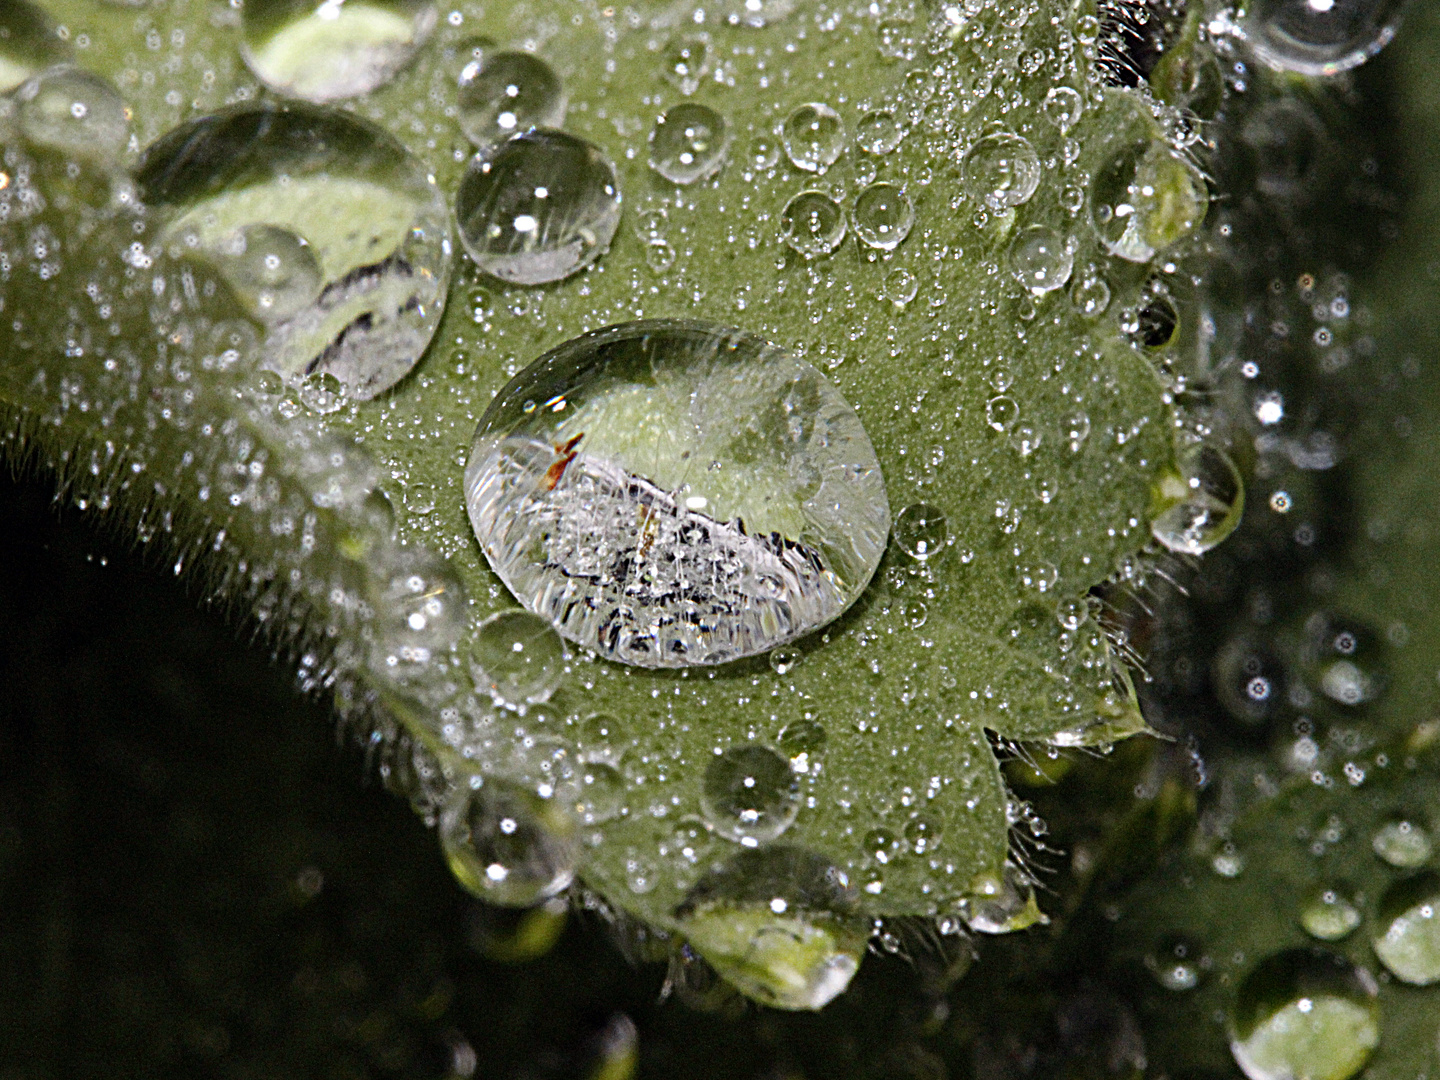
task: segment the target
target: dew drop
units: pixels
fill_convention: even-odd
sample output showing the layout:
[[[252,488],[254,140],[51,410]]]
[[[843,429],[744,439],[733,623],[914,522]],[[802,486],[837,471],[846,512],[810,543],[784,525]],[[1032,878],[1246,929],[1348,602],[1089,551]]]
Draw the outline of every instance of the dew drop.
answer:
[[[1228,714],[1243,725],[1253,728],[1268,722],[1283,706],[1287,696],[1287,683],[1283,666],[1271,651],[1242,637],[1225,644],[1216,654],[1212,669],[1212,681],[1217,698]]]
[[[1259,0],[1248,7],[1242,28],[1256,54],[1270,67],[1312,76],[1330,76],[1362,64],[1393,40],[1404,4],[1399,0]]]
[[[939,847],[944,835],[943,821],[934,814],[922,812],[907,822],[904,831],[905,839],[913,853],[922,856],[932,854]]]
[[[1063,629],[1069,631],[1077,630],[1090,619],[1090,604],[1087,597],[1070,597],[1061,600],[1056,609],[1056,620]]]
[[[369,399],[401,379],[421,357],[439,323],[451,269],[450,235],[444,199],[428,179],[423,166],[387,133],[342,111],[301,103],[278,106],[241,106],[182,125],[148,147],[136,175],[145,202],[161,211],[161,243],[238,275],[231,285],[242,306],[262,307],[266,273],[277,275],[271,302],[290,308],[309,287],[310,264],[298,249],[302,246],[322,274],[319,295],[288,317],[267,320],[263,363],[291,380],[319,370],[335,375],[354,399]],[[259,240],[260,268],[235,250],[249,251],[252,237]]]
[[[1024,204],[1033,196],[1038,186],[1042,171],[1038,156],[1030,142],[1021,136],[1006,132],[997,132],[979,139],[967,152],[962,163],[962,177],[966,192],[974,200],[997,212]]]
[[[1361,913],[1342,888],[1336,887],[1326,887],[1317,891],[1303,904],[1300,914],[1300,922],[1305,931],[1316,939],[1328,942],[1341,941],[1359,926],[1362,920]]]
[[[791,671],[801,662],[803,655],[798,649],[783,646],[772,651],[769,655],[769,662],[771,669],[780,675],[786,675]]]
[[[797,107],[786,117],[781,127],[781,138],[786,154],[794,166],[804,171],[820,173],[825,171],[839,159],[847,146],[847,135],[842,120],[832,107],[822,103],[807,103]]]
[[[1087,413],[1081,412],[1068,415],[1062,423],[1061,436],[1067,442],[1072,453],[1078,453],[1089,436],[1091,429],[1091,422]]]
[[[241,9],[241,54],[248,67],[267,87],[283,95],[320,103],[361,96],[385,83],[414,56],[433,30],[436,20],[436,6],[427,0],[323,0],[318,4],[298,4],[290,0],[247,0]]]
[[[1376,855],[1389,865],[1399,868],[1416,868],[1428,862],[1433,852],[1433,844],[1427,830],[1418,822],[1405,818],[1401,818],[1384,823],[1372,836],[1372,847]]]
[[[1060,288],[1070,279],[1073,263],[1073,246],[1060,232],[1046,225],[1032,225],[1020,231],[1011,245],[1009,256],[1012,271],[1023,287],[1037,297]]]
[[[1380,902],[1377,922],[1382,931],[1373,942],[1374,951],[1388,970],[1405,983],[1422,986],[1440,982],[1440,874],[1429,871],[1396,883],[1387,890]]]
[[[374,613],[371,624],[373,668],[389,679],[402,683],[426,673],[435,661],[455,647],[465,627],[467,601],[462,583],[446,561],[419,547],[403,547],[388,551],[388,563],[375,574],[370,599]]]
[[[774,168],[779,162],[781,147],[776,138],[769,133],[761,133],[752,138],[748,148],[746,162],[748,167],[763,171]]]
[[[1227,454],[1217,448],[1198,444],[1183,450],[1178,459],[1179,472],[1166,475],[1159,483],[1159,496],[1166,508],[1151,522],[1152,535],[1170,551],[1199,556],[1222,542],[1238,525],[1243,512],[1244,488],[1239,472]]]
[[[106,79],[76,68],[58,68],[46,72],[25,83],[16,93],[18,122],[21,133],[32,145],[54,151],[73,159],[106,161],[115,158],[123,150],[128,134],[127,109],[119,93]],[[0,69],[0,82],[5,81],[4,71]]]
[[[897,149],[902,141],[905,133],[904,126],[891,110],[877,110],[865,114],[856,125],[856,142],[859,149],[870,154],[881,155],[890,153]]]
[[[1205,215],[1209,200],[1205,182],[1195,167],[1160,141],[1137,142],[1120,150],[1097,171],[1091,186],[1091,217],[1101,239],[1110,253],[1130,261],[1145,262],[1190,234]]]
[[[986,420],[988,425],[997,432],[1008,432],[1014,427],[1020,416],[1020,409],[1018,403],[1011,397],[1007,395],[999,395],[988,400],[986,404]]]
[[[768,747],[752,745],[727,750],[715,758],[706,768],[701,796],[701,808],[707,822],[721,835],[750,846],[771,841],[784,832],[795,820],[800,806],[800,785],[788,759]]]
[[[649,164],[653,170],[672,183],[686,185],[702,180],[718,172],[723,165],[729,144],[728,124],[723,116],[707,106],[691,102],[684,102],[673,106],[660,115],[649,137]]]
[[[1068,86],[1057,86],[1049,90],[1042,104],[1042,111],[1055,124],[1062,134],[1066,133],[1077,123],[1084,111],[1084,100],[1078,91]]]
[[[846,221],[844,211],[838,202],[827,193],[816,190],[807,190],[799,193],[786,203],[780,214],[780,231],[782,239],[792,248],[808,258],[831,254],[840,244],[846,234]]]
[[[924,562],[939,555],[947,545],[948,527],[944,513],[932,505],[920,503],[908,506],[896,515],[894,525],[894,538],[900,549],[915,560]]]
[[[879,465],[859,419],[831,383],[814,368],[755,335],[706,323],[675,320],[632,323],[597,331],[560,346],[525,369],[499,394],[479,424],[465,476],[466,506],[489,564],[523,604],[555,624],[564,636],[609,658],[649,668],[717,663],[769,651],[836,618],[858,597],[879,564],[891,518]],[[526,413],[524,402],[545,403]]]
[[[907,237],[915,221],[914,205],[902,187],[886,182],[877,182],[863,189],[856,198],[853,217],[856,236],[868,246],[885,251],[893,250]]]
[[[1357,708],[1380,697],[1387,683],[1384,661],[1384,646],[1375,632],[1355,620],[1328,615],[1317,615],[1307,624],[1312,636],[1309,677],[1326,698],[1340,705]]]
[[[472,143],[483,147],[536,128],[556,128],[564,121],[567,105],[567,96],[561,79],[545,60],[525,52],[504,51],[491,54],[487,53],[465,65],[458,78],[458,125]]]
[[[613,165],[595,145],[559,131],[538,129],[481,151],[468,167],[456,194],[456,215],[464,248],[482,271],[502,281],[519,285],[537,285],[560,280],[592,264],[608,247],[618,227],[621,211],[621,195]]]
[[[1012,863],[1007,861],[999,878],[991,878],[980,884],[975,894],[960,900],[960,911],[968,926],[977,933],[1004,934],[1019,931],[1044,920],[1034,897],[1033,886],[1023,872]]]
[[[1181,992],[1193,989],[1200,984],[1210,963],[1200,944],[1194,939],[1185,935],[1171,934],[1160,939],[1153,950],[1145,956],[1144,964],[1163,988],[1173,992]]]
[[[919,630],[928,622],[928,608],[924,601],[918,598],[908,598],[900,603],[900,616],[907,628]]]
[[[523,611],[504,611],[491,616],[482,623],[476,633],[471,655],[471,668],[476,686],[492,695],[498,703],[518,707],[547,701],[558,686],[563,674],[564,646],[560,636],[551,625],[533,614]]]
[[[904,267],[897,267],[889,272],[883,281],[882,295],[898,307],[904,307],[917,297],[919,284],[916,275]]]
[[[1293,949],[1274,955],[1260,963],[1241,983],[1229,1016],[1230,1047],[1235,1060],[1249,1080],[1292,1080],[1298,1076],[1314,1080],[1348,1080],[1362,1069],[1379,1043],[1380,1015],[1377,986],[1369,973],[1339,956],[1317,949]]]
[[[662,51],[661,60],[661,73],[665,80],[688,96],[696,92],[704,78],[710,73],[712,61],[712,50],[709,37],[702,33],[676,35],[667,42]]]
[[[1103,277],[1093,273],[1088,273],[1076,281],[1070,292],[1071,303],[1075,310],[1084,317],[1094,319],[1102,315],[1108,308],[1112,292]]]
[[[620,771],[608,763],[596,761],[587,763],[580,770],[580,796],[577,806],[577,811],[584,824],[599,824],[619,816],[625,805],[626,783]]]
[[[529,906],[564,891],[574,878],[577,853],[573,837],[573,823],[558,806],[503,781],[488,779],[478,790],[463,786],[455,792],[442,815],[439,832],[441,844],[453,874],[467,890],[489,902],[506,906]]]
[[[343,385],[332,373],[321,371],[309,376],[301,382],[297,392],[302,405],[316,414],[327,415],[336,412],[344,406],[346,399]]]
[[[653,271],[657,273],[663,273],[674,267],[678,257],[676,250],[669,242],[663,239],[658,239],[648,242],[645,246],[645,257],[646,265]]]
[[[781,731],[778,742],[781,750],[793,760],[803,755],[812,760],[823,749],[828,739],[828,735],[824,727],[817,721],[803,718],[790,723]]]

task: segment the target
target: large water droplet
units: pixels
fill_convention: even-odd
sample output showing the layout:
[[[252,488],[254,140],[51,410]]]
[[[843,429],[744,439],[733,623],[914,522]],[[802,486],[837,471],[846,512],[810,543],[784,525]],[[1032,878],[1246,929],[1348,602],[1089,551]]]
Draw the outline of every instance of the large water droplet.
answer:
[[[684,102],[671,107],[659,116],[649,138],[649,162],[652,169],[671,182],[683,185],[693,183],[716,173],[723,165],[730,140],[727,122],[723,116],[707,106],[691,102]]]
[[[479,146],[485,146],[538,127],[558,128],[566,116],[567,96],[561,79],[543,59],[525,52],[502,51],[483,55],[467,63],[461,71],[458,84],[458,122],[468,139]]]
[[[403,682],[429,671],[435,661],[455,647],[465,627],[467,602],[463,585],[448,563],[421,548],[405,547],[388,552],[389,564],[375,576],[370,601],[374,612],[371,625],[373,667],[388,678]]]
[[[706,767],[700,804],[707,821],[720,834],[749,846],[773,840],[793,823],[800,807],[800,789],[789,759],[766,747],[753,745],[729,749],[718,756]]]
[[[1329,76],[1354,67],[1368,60],[1393,39],[1402,9],[1402,0],[1258,0],[1249,6],[1243,27],[1247,41],[1264,62],[1275,68],[1315,76]]]
[[[0,94],[6,94],[46,68],[63,62],[70,56],[70,50],[43,9],[23,0],[6,0],[0,7]]]
[[[1303,904],[1300,913],[1300,923],[1307,933],[1320,940],[1332,942],[1344,939],[1361,924],[1362,915],[1343,888],[1335,886],[1320,889]]]
[[[1411,818],[1397,818],[1383,824],[1372,837],[1372,847],[1377,856],[1390,865],[1400,868],[1413,868],[1421,866],[1428,862],[1433,852],[1433,844],[1426,827]]]
[[[1380,1041],[1380,1016],[1376,984],[1369,974],[1342,957],[1321,950],[1293,949],[1263,960],[1241,983],[1229,1019],[1230,1046],[1236,1062],[1250,1080],[1347,1080],[1361,1070]]]
[[[871,247],[888,251],[897,247],[908,235],[915,221],[915,211],[910,198],[900,186],[886,182],[869,184],[856,198],[854,213],[854,225],[856,234],[862,242]]]
[[[962,179],[967,195],[994,211],[1000,211],[1023,204],[1033,196],[1038,186],[1042,170],[1036,150],[1024,137],[1009,132],[997,132],[981,138],[967,152],[962,163]]]
[[[908,506],[896,516],[894,526],[895,541],[902,550],[913,559],[923,562],[936,557],[945,549],[948,536],[948,525],[943,511],[931,505],[921,503]]]
[[[466,889],[489,902],[509,906],[529,906],[565,890],[573,879],[577,853],[573,835],[573,822],[558,805],[497,779],[487,779],[480,789],[461,788],[453,795],[440,820],[440,840],[451,870]]]
[[[1440,982],[1440,875],[1432,871],[1393,884],[1381,899],[1378,922],[1381,932],[1372,943],[1375,953],[1391,973],[1406,983],[1422,986]]]
[[[846,222],[844,212],[839,203],[827,193],[815,190],[806,190],[793,197],[782,210],[780,218],[780,234],[787,244],[806,257],[814,257],[831,254],[843,240],[846,232]]]
[[[1100,238],[1111,253],[1130,261],[1145,262],[1191,233],[1203,218],[1209,201],[1205,182],[1195,167],[1160,141],[1145,141],[1123,148],[1097,171],[1091,186],[1091,216]]]
[[[787,156],[796,167],[809,172],[823,172],[837,161],[847,146],[847,135],[842,120],[832,107],[822,103],[807,103],[797,107],[786,117],[781,128],[781,137]]]
[[[968,926],[976,932],[990,934],[1005,934],[1022,930],[1045,920],[1035,900],[1033,885],[1027,876],[1012,863],[1007,861],[999,878],[990,878],[979,883],[974,894],[963,898],[959,904],[959,909]]]
[[[545,702],[558,686],[563,674],[564,656],[563,642],[553,627],[543,619],[524,611],[508,611],[495,614],[483,622],[477,631],[471,657],[472,669],[477,687],[489,692],[499,702],[516,707]]]
[[[247,0],[241,9],[241,53],[246,63],[260,80],[278,93],[315,102],[326,102],[359,96],[383,84],[411,58],[432,32],[436,19],[436,7],[428,0],[325,0],[318,4],[304,0]]]
[[[846,988],[858,969],[868,934],[868,925],[857,913],[857,897],[844,872],[820,856],[789,846],[776,846],[741,853],[697,883],[676,913],[691,943],[725,978],[754,998],[780,1008],[817,1010],[825,1006]]]
[[[1243,512],[1244,486],[1237,468],[1223,451],[1207,445],[1195,445],[1181,452],[1178,462],[1179,472],[1166,475],[1159,481],[1159,501],[1167,507],[1152,520],[1151,531],[1156,540],[1172,551],[1199,556],[1222,542],[1238,525]]]
[[[465,249],[483,272],[511,284],[536,285],[561,280],[594,262],[608,248],[620,221],[621,195],[613,166],[596,146],[563,132],[540,129],[480,151],[463,176],[456,197],[456,215]]]
[[[1073,265],[1073,247],[1064,235],[1049,226],[1038,224],[1023,228],[1012,243],[1009,254],[1012,271],[1024,287],[1037,297],[1062,287],[1069,279]]]
[[[857,415],[817,370],[755,335],[694,321],[649,321],[613,327],[572,340],[528,366],[497,397],[478,426],[465,480],[467,510],[487,560],[523,604],[555,624],[566,637],[611,659],[651,668],[722,662],[764,652],[833,620],[853,602],[877,569],[891,518],[878,462]]]
[[[144,199],[161,212],[161,242],[174,253],[205,260],[227,277],[241,305],[259,314],[269,291],[271,304],[286,308],[310,289],[311,259],[321,273],[321,287],[311,300],[284,318],[270,314],[261,355],[264,365],[297,382],[319,371],[335,375],[353,398],[370,398],[394,384],[416,364],[439,324],[452,264],[446,205],[421,164],[387,133],[340,110],[293,103],[280,107],[244,106],[201,119],[170,132],[147,149],[136,176]],[[247,256],[253,238],[261,241],[258,267]],[[272,270],[267,255],[279,258]]]
[[[115,158],[123,150],[128,133],[126,106],[118,92],[106,79],[76,68],[60,68],[48,71],[24,84],[16,93],[18,120],[21,133],[32,144],[73,158],[102,161]]]

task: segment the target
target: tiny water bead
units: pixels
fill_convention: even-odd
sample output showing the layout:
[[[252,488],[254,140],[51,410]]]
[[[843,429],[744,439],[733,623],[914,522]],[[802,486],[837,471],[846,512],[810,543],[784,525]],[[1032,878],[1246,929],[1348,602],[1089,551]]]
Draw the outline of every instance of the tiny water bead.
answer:
[[[1244,638],[1236,638],[1217,650],[1212,667],[1212,683],[1219,702],[1232,718],[1252,729],[1267,722],[1283,708],[1286,699],[1287,681],[1283,664],[1268,648]]]
[[[554,130],[536,129],[481,151],[468,167],[456,194],[456,216],[464,248],[482,271],[511,285],[537,285],[560,280],[593,263],[610,245],[621,217],[621,195],[613,166],[600,149],[579,138]]]
[[[661,57],[661,72],[666,81],[686,95],[694,94],[698,90],[702,80],[710,73],[712,65],[712,49],[709,36],[701,32],[675,35],[664,46]]]
[[[1343,957],[1318,949],[1290,949],[1263,960],[1241,982],[1229,1016],[1230,1047],[1236,1062],[1250,1080],[1348,1080],[1362,1069],[1380,1042],[1380,1011],[1374,977]]]
[[[908,236],[915,220],[915,212],[911,199],[900,186],[886,182],[877,182],[863,189],[856,198],[853,217],[855,231],[858,238],[869,247],[887,251],[893,250]]]
[[[1381,696],[1388,682],[1385,661],[1385,647],[1376,632],[1356,620],[1330,615],[1316,615],[1306,624],[1312,635],[1309,676],[1316,687],[1329,701],[1351,708],[1359,708]]]
[[[787,156],[794,166],[805,171],[819,173],[825,171],[838,160],[846,148],[848,139],[844,124],[837,112],[828,105],[821,103],[807,103],[797,107],[786,117],[781,126],[781,139]]]
[[[846,233],[846,219],[843,209],[837,201],[826,192],[806,189],[787,202],[780,215],[780,233],[786,244],[808,258],[831,254],[840,245]]]
[[[1100,239],[1111,253],[1129,261],[1145,262],[1190,234],[1204,217],[1209,199],[1205,181],[1195,167],[1160,141],[1146,140],[1124,147],[1097,171],[1091,185],[1091,217]]]
[[[241,55],[251,70],[267,87],[283,95],[320,103],[361,96],[386,82],[413,57],[434,29],[437,9],[429,0],[312,0],[247,0],[241,9]]]
[[[1433,852],[1433,844],[1427,829],[1417,821],[1407,818],[1400,818],[1384,823],[1372,836],[1372,848],[1377,856],[1389,865],[1403,869],[1416,868],[1428,862]]]
[[[1317,891],[1302,906],[1299,917],[1302,926],[1308,934],[1319,940],[1330,942],[1343,940],[1359,927],[1362,920],[1361,913],[1349,897],[1346,891],[1339,887],[1327,887]]]
[[[897,149],[904,138],[905,128],[895,113],[889,110],[877,110],[865,114],[856,124],[856,144],[859,149],[870,154],[881,155],[890,153]]]
[[[755,335],[702,322],[661,320],[623,324],[576,338],[535,361],[502,390],[479,423],[465,476],[465,505],[487,561],[524,606],[553,623],[565,637],[610,659],[648,668],[713,664],[767,652],[838,617],[860,594],[878,566],[891,521],[879,463],[859,419],[830,382],[811,366]]]
[[[545,702],[557,688],[562,677],[565,657],[562,639],[549,623],[526,611],[507,611],[495,614],[484,621],[477,630],[471,656],[472,671],[477,687],[491,694],[498,702],[515,707]]]
[[[1427,986],[1440,981],[1440,874],[1426,872],[1393,884],[1381,899],[1377,923],[1381,931],[1372,943],[1376,955],[1393,975],[1410,985]]]
[[[896,515],[893,532],[896,543],[911,558],[923,563],[938,556],[945,548],[948,536],[948,525],[943,511],[931,505],[921,503],[908,506]]]
[[[1009,256],[1012,271],[1021,284],[1036,297],[1063,287],[1070,277],[1073,265],[1073,245],[1062,233],[1048,226],[1036,224],[1023,229],[1012,243]]]
[[[1151,521],[1152,536],[1168,549],[1181,554],[1200,555],[1219,544],[1235,530],[1243,514],[1244,486],[1238,470],[1227,454],[1218,448],[1202,444],[1189,447],[1178,456],[1178,472],[1163,475],[1157,485],[1156,502],[1164,508]]]
[[[790,723],[781,731],[778,741],[781,750],[792,759],[792,763],[803,756],[813,768],[813,758],[822,751],[828,740],[828,734],[823,726],[817,721],[803,718]]]
[[[602,761],[585,763],[580,770],[580,795],[576,808],[583,822],[590,825],[603,823],[620,815],[625,805],[627,786],[624,776],[616,767]]]
[[[1062,134],[1067,133],[1078,121],[1084,112],[1084,102],[1080,93],[1070,86],[1057,86],[1049,90],[1041,106],[1044,113],[1059,129]]]
[[[1243,28],[1246,38],[1258,56],[1270,67],[1312,76],[1329,76],[1354,68],[1372,57],[1393,39],[1404,4],[1402,0],[1258,0],[1247,7]]]
[[[944,825],[942,819],[935,814],[921,813],[905,824],[904,837],[910,848],[916,855],[923,856],[933,854],[940,846],[944,836]]]
[[[1186,935],[1170,934],[1160,939],[1154,948],[1144,959],[1145,965],[1163,988],[1173,992],[1181,992],[1193,989],[1201,982],[1208,970],[1211,962],[1205,954],[1202,946],[1194,939]]]
[[[989,399],[986,404],[986,422],[996,432],[1008,432],[1014,427],[1020,417],[1020,406],[1011,396],[1001,394]]]
[[[459,75],[457,104],[459,125],[468,139],[477,146],[486,146],[534,128],[555,128],[563,122],[567,106],[567,97],[562,80],[543,59],[526,52],[502,51],[483,54],[466,64]]]
[[[919,284],[916,274],[903,267],[896,267],[887,274],[882,285],[882,295],[898,307],[903,307],[913,301],[918,294]]]
[[[445,202],[420,163],[386,132],[337,109],[291,102],[282,106],[241,106],[185,124],[157,140],[144,153],[136,176],[143,199],[160,214],[160,242],[176,256],[204,261],[226,281],[239,305],[267,326],[260,354],[264,365],[295,382],[322,371],[337,377],[352,398],[367,399],[392,386],[418,362],[440,321],[453,259]]]
[[[65,62],[70,57],[70,50],[43,9],[25,0],[5,0],[0,6],[0,94],[8,94],[33,76],[49,67]]]
[[[372,667],[387,678],[402,683],[428,672],[435,660],[455,648],[465,628],[467,601],[462,583],[447,562],[421,548],[404,547],[388,552],[388,564],[374,578],[369,601],[374,613],[371,622]]]
[[[669,108],[658,117],[649,137],[649,164],[653,170],[673,183],[687,186],[717,173],[724,163],[730,140],[728,124],[723,116],[707,106],[691,102],[683,102]]]
[[[769,658],[770,667],[779,675],[786,675],[798,665],[803,657],[802,653],[797,649],[790,647],[782,647],[771,651]]]
[[[1080,315],[1092,319],[1100,317],[1108,309],[1111,298],[1111,291],[1105,279],[1097,274],[1088,273],[1078,279],[1071,290],[1070,297],[1072,305]]]
[[[20,132],[30,144],[74,158],[103,161],[117,157],[124,148],[128,133],[127,108],[118,91],[104,78],[76,68],[60,68],[47,71],[22,85],[15,95]]]
[[[997,132],[981,138],[967,152],[962,162],[962,181],[966,192],[972,199],[997,212],[1024,204],[1033,196],[1039,184],[1042,170],[1038,155],[1029,141],[1022,136],[1007,132]]]
[[[721,835],[747,846],[768,842],[782,834],[795,821],[800,805],[800,790],[797,776],[787,758],[768,747],[754,745],[730,749],[715,757],[705,770],[701,798],[702,811],[707,822]]]
[[[467,890],[487,901],[506,906],[529,906],[564,891],[574,878],[577,855],[573,821],[557,803],[496,779],[486,779],[480,788],[459,787],[442,813],[439,831],[442,848],[453,874]]]

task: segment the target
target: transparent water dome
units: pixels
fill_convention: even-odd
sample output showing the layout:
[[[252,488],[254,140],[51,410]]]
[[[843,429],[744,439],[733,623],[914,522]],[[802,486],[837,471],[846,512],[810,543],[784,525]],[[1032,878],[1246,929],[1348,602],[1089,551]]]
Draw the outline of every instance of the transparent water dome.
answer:
[[[352,398],[367,399],[392,386],[415,365],[438,327],[453,259],[446,203],[421,164],[389,134],[338,109],[291,102],[284,106],[241,106],[184,124],[149,146],[136,175],[143,198],[161,217],[160,243],[172,257],[201,261],[229,285],[235,302],[264,328],[263,365],[294,381],[325,374],[334,376]]]
[[[860,419],[831,383],[810,365],[754,334],[697,321],[656,320],[611,327],[574,339],[536,360],[501,391],[478,425],[465,476],[466,506],[478,540],[491,566],[525,607],[554,623],[565,637],[610,659],[651,668],[714,664],[763,653],[834,620],[858,597],[880,563],[892,520],[880,466]]]
[[[1393,40],[1405,0],[1256,0],[1249,8],[1243,25],[1246,38],[1258,56],[1270,67],[1315,76],[1330,76],[1362,64]]]

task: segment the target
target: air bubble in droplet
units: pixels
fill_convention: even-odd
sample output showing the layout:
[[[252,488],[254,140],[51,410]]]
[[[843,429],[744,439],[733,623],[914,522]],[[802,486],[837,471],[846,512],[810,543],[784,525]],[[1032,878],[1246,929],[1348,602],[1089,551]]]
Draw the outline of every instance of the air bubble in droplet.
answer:
[[[1405,983],[1425,987],[1440,981],[1440,874],[1429,871],[1396,883],[1384,894],[1379,905],[1377,922],[1380,932],[1373,942],[1374,951],[1390,972]]]
[[[476,633],[471,655],[471,669],[477,687],[492,695],[497,702],[516,707],[545,702],[558,686],[563,674],[564,646],[559,634],[548,622],[526,611],[504,611],[491,616],[482,623]]]
[[[842,120],[832,107],[822,103],[807,103],[797,107],[786,117],[781,128],[781,137],[787,156],[794,166],[808,172],[824,172],[839,159],[847,146],[847,135]]]
[[[1362,921],[1361,913],[1344,890],[1338,887],[1326,887],[1315,892],[1302,906],[1299,917],[1302,926],[1308,934],[1319,940],[1330,942],[1342,940],[1355,930]]]
[[[867,186],[856,198],[853,217],[856,236],[868,246],[885,251],[893,250],[907,237],[915,221],[915,211],[910,198],[900,186],[886,182],[878,182]]]
[[[1199,556],[1222,542],[1238,525],[1243,512],[1244,486],[1237,468],[1224,451],[1208,445],[1195,445],[1179,454],[1178,473],[1167,474],[1159,483],[1159,497],[1166,508],[1151,521],[1152,535],[1170,551]]]
[[[1057,230],[1038,223],[1021,230],[1012,243],[1009,256],[1012,271],[1023,287],[1037,297],[1062,287],[1070,277],[1073,264],[1073,247],[1069,240]]]
[[[459,787],[443,812],[439,830],[441,844],[452,872],[466,889],[489,902],[507,906],[529,906],[563,891],[573,881],[577,855],[571,819],[556,804],[499,780],[489,779],[479,788]]]
[[[248,67],[266,86],[280,94],[315,102],[328,102],[360,96],[385,83],[412,58],[431,33],[436,21],[436,7],[428,0],[324,0],[317,4],[298,4],[290,0],[247,0],[241,11],[241,54]]]
[[[965,190],[974,200],[997,212],[1026,203],[1034,194],[1039,184],[1042,169],[1035,148],[1023,137],[1009,132],[997,132],[979,139],[967,152],[962,163],[962,174]]]
[[[1413,868],[1421,866],[1428,862],[1433,852],[1433,845],[1427,829],[1417,821],[1407,818],[1399,818],[1385,823],[1372,836],[1372,847],[1376,855],[1390,865],[1399,868]]]
[[[755,335],[706,323],[676,320],[632,323],[583,336],[557,348],[521,372],[496,398],[478,426],[465,478],[466,508],[487,560],[516,596],[572,640],[611,659],[652,668],[717,663],[769,651],[836,618],[857,598],[878,566],[891,518],[877,459],[855,412],[817,370]]]
[[[896,515],[893,531],[896,543],[911,558],[924,562],[936,557],[946,548],[948,529],[945,513],[932,505],[920,503],[908,506]]]
[[[481,151],[467,169],[456,194],[456,216],[465,249],[482,271],[510,284],[535,285],[561,280],[593,263],[609,246],[620,221],[621,195],[613,165],[595,145],[559,131],[538,129]]]
[[[459,76],[457,101],[459,126],[472,143],[483,147],[535,128],[556,128],[564,121],[567,105],[567,96],[561,79],[545,60],[526,52],[502,51],[483,55],[466,63]]]
[[[882,155],[890,153],[898,148],[905,134],[904,127],[895,113],[889,110],[876,110],[865,114],[856,125],[856,144],[861,150],[871,154]]]
[[[691,102],[684,102],[671,107],[658,117],[649,137],[649,162],[652,169],[673,183],[683,185],[694,183],[718,172],[724,162],[729,143],[728,124],[723,116],[707,106]]]
[[[793,823],[800,807],[799,782],[787,758],[764,746],[752,745],[729,749],[718,756],[706,767],[701,795],[701,808],[707,822],[721,835],[752,846],[775,839]]]
[[[799,193],[786,203],[780,214],[780,233],[783,240],[796,251],[809,258],[830,254],[841,244],[847,231],[844,211],[838,202],[827,193],[816,190],[807,190]]]
[[[45,72],[22,85],[15,95],[20,132],[32,145],[45,148],[72,158],[103,161],[115,158],[123,150],[128,134],[127,108],[118,91],[106,80],[97,75],[75,68],[62,67]],[[7,81],[1,71],[0,82]]]
[[[1205,182],[1196,167],[1159,140],[1146,140],[1121,149],[1097,171],[1091,185],[1091,217],[1102,242],[1112,254],[1133,262],[1145,262],[1190,234],[1205,216],[1209,198]]]
[[[1241,29],[1259,58],[1273,68],[1313,76],[1331,76],[1364,63],[1393,39],[1403,7],[1401,0],[1259,0],[1248,7]]]

